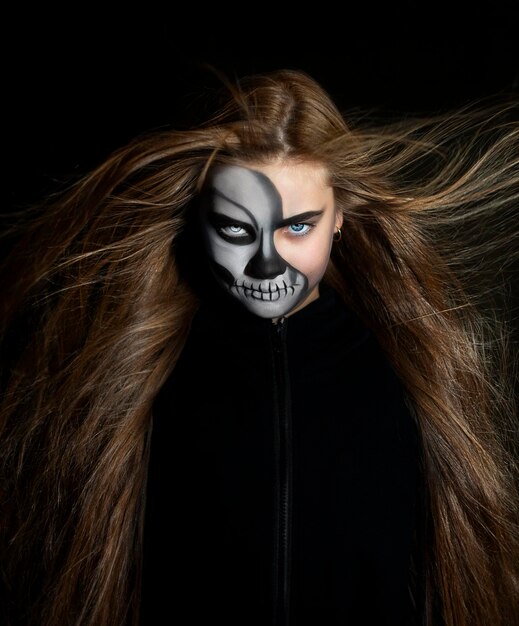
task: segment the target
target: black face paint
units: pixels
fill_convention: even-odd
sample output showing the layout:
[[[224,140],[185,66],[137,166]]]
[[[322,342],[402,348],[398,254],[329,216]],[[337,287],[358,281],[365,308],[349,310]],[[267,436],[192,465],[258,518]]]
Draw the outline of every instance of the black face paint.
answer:
[[[260,172],[238,166],[220,166],[212,174],[207,199],[201,210],[201,224],[204,241],[215,277],[222,285],[250,311],[262,317],[273,318],[286,315],[308,295],[308,279],[281,257],[274,244],[274,234],[283,222],[283,209],[281,196],[269,178]]]

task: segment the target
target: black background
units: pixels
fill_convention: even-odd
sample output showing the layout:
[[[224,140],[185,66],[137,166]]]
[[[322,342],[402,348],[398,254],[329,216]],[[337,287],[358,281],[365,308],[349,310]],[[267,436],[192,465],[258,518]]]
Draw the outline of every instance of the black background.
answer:
[[[301,5],[244,4],[241,8],[218,5],[161,6],[148,3],[134,9],[118,5],[72,4],[70,9],[20,7],[4,21],[4,127],[6,140],[8,201],[14,207],[33,201],[59,187],[69,177],[96,165],[104,156],[139,133],[153,128],[182,125],[204,101],[204,90],[216,84],[216,78],[203,65],[208,64],[230,76],[284,67],[301,68],[314,75],[344,109],[362,107],[395,113],[429,112],[505,92],[518,93],[519,73],[517,2],[467,3],[400,2],[394,3],[332,6],[318,2]]]

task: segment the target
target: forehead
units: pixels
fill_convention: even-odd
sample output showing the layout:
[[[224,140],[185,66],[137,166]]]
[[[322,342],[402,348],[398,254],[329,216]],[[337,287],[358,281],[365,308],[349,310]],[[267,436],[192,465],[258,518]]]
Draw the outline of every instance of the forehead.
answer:
[[[279,193],[270,179],[264,174],[256,170],[240,166],[230,165],[216,166],[210,176],[210,187],[217,192],[219,196],[228,200],[239,207],[249,209],[255,207],[267,207],[281,204]]]
[[[282,207],[284,214],[325,208],[329,205],[333,205],[333,191],[328,182],[326,169],[318,164],[302,162],[285,162],[246,166],[234,165],[216,165],[210,174],[210,186],[222,196],[246,208],[263,207]]]

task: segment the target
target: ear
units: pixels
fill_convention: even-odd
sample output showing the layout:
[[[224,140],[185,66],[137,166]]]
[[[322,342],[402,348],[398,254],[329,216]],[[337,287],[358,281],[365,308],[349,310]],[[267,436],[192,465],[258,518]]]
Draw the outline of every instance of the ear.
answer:
[[[341,228],[343,223],[343,217],[342,212],[337,210],[336,212],[335,223],[335,229],[337,230]]]

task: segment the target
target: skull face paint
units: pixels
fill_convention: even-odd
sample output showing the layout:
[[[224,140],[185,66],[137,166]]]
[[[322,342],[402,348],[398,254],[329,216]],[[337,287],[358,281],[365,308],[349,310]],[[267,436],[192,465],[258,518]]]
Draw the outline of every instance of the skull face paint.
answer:
[[[254,314],[266,318],[277,318],[294,312],[318,297],[318,286],[328,263],[334,231],[342,224],[342,220],[335,212],[333,190],[327,183],[324,169],[316,164],[302,163],[260,165],[252,168],[230,165],[216,166],[209,177],[206,199],[201,208],[200,221],[203,238],[213,272],[218,282]]]

